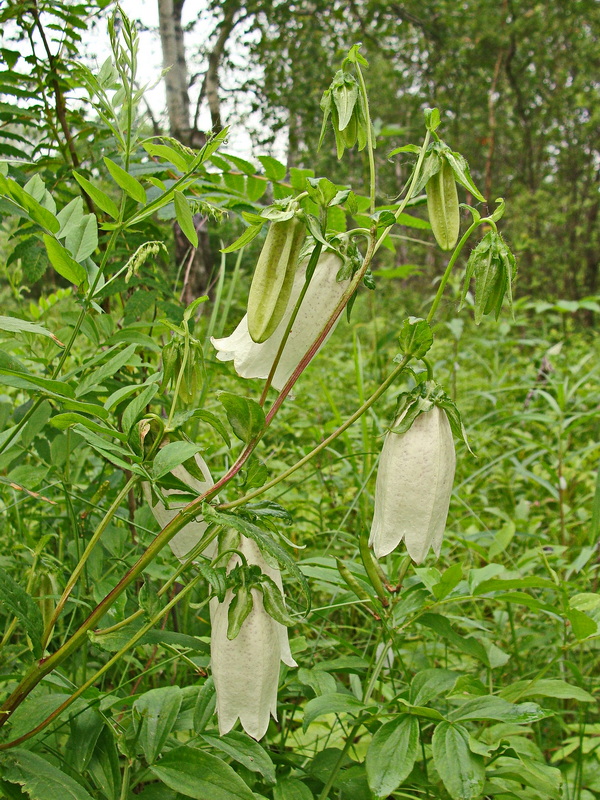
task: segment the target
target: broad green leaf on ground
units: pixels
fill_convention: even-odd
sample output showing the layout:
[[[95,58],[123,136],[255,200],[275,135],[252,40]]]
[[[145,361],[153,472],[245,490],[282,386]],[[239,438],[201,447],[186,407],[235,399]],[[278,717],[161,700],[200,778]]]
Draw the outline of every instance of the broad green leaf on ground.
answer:
[[[416,674],[411,683],[410,690],[410,700],[415,705],[422,705],[430,701],[439,695],[450,690],[454,685],[459,677],[459,673],[448,670],[431,668],[433,669],[422,670]]]
[[[499,695],[505,699],[513,702],[525,697],[545,697],[575,700],[579,702],[590,703],[596,703],[597,699],[584,689],[559,679],[542,679],[536,680],[522,680],[508,686],[500,691]]]
[[[381,726],[375,734],[368,749],[365,764],[369,787],[378,798],[385,798],[397,789],[411,772],[417,757],[419,746],[419,725],[416,717],[408,715],[400,715],[395,719]]]
[[[524,703],[517,705],[513,704],[498,696],[483,696],[468,701],[458,708],[452,711],[447,717],[452,721],[479,720],[492,720],[504,722],[512,722],[518,724],[530,724],[550,715],[534,703]]]
[[[305,708],[303,723],[304,730],[306,730],[311,723],[320,716],[335,713],[348,713],[358,716],[368,708],[362,702],[352,695],[337,693],[329,693],[314,698],[308,702]]]
[[[92,797],[82,785],[35,753],[22,749],[12,749],[2,754],[1,761],[4,773],[2,778],[11,783],[16,783],[24,789],[32,800],[93,800]]]
[[[132,710],[142,719],[139,741],[148,764],[153,764],[162,751],[178,716],[182,701],[182,692],[178,686],[163,686],[146,692],[136,699]]]
[[[444,721],[437,725],[432,738],[432,748],[435,767],[447,790],[453,800],[475,800],[481,796],[485,779],[484,757],[472,753],[469,747],[469,733],[462,725],[453,725]]]
[[[274,764],[266,750],[258,743],[243,733],[236,731],[232,731],[222,736],[215,736],[203,733],[202,737],[208,744],[224,753],[251,771],[261,773],[268,783],[274,784],[276,780]]]
[[[293,778],[286,777],[279,780],[273,791],[274,800],[313,800],[314,796],[309,787],[301,781]]]
[[[153,774],[166,785],[186,796],[198,800],[254,800],[253,794],[246,784],[229,765],[220,759],[194,747],[180,747],[170,751],[155,765],[150,768]]]

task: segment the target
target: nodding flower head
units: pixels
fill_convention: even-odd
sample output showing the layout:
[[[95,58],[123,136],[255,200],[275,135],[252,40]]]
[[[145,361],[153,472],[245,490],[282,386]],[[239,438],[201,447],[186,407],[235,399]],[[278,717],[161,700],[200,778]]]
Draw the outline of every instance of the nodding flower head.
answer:
[[[279,392],[285,385],[323,326],[335,309],[351,280],[336,281],[337,275],[342,265],[342,259],[334,253],[326,252],[320,257],[277,367],[272,384]],[[248,328],[248,315],[244,317],[230,336],[211,340],[217,351],[217,359],[223,361],[233,360],[236,372],[243,378],[267,378],[269,374],[290,319],[305,283],[306,261],[296,271],[285,311],[277,327],[268,339],[260,343],[253,341]]]
[[[452,489],[456,460],[452,431],[445,411],[436,405],[430,410],[419,415],[405,433],[394,433],[393,429],[387,433],[381,454],[376,482],[374,515],[369,541],[378,559],[390,553],[404,540],[409,556],[417,563],[421,563],[431,546],[439,556],[446,523]],[[401,424],[404,413],[395,420],[395,426]]]
[[[230,731],[238,719],[246,733],[258,740],[266,733],[271,715],[277,719],[277,693],[281,660],[289,666],[297,666],[291,654],[286,627],[272,618],[265,610],[261,592],[255,588],[251,588],[253,606],[234,640],[227,637],[229,609],[233,596],[231,590],[227,591],[224,602],[220,603],[216,597],[210,600],[211,634],[211,667],[216,690],[218,723],[221,735]],[[268,564],[254,541],[242,536],[239,549],[246,558],[249,565],[257,565],[282,589],[282,583],[279,569]],[[241,561],[235,554],[228,563],[230,569]]]

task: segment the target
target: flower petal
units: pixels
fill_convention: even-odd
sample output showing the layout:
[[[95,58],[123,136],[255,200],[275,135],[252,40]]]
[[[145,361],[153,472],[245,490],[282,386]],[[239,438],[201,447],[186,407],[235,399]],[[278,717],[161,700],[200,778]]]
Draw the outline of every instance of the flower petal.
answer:
[[[227,733],[239,718],[244,730],[255,739],[262,739],[268,727],[270,715],[276,718],[277,696],[280,666],[280,640],[275,621],[264,610],[261,592],[252,588],[254,606],[234,640],[227,639],[228,611],[233,595],[229,590],[224,602],[220,604],[216,598],[210,600],[211,629],[211,667],[217,695],[217,711],[220,734]]]
[[[203,521],[194,520],[188,524],[172,538],[169,544],[172,551],[177,558],[184,561],[187,555],[195,546],[202,537],[208,525]],[[199,469],[206,480],[201,481],[191,475],[183,465],[176,466],[171,472],[175,477],[181,480],[200,495],[212,487],[214,483],[207,465],[200,455],[196,454],[194,458]],[[160,500],[153,506],[150,484],[143,482],[142,487],[144,496],[149,505],[156,520],[163,528],[188,504],[188,500],[180,503],[172,502],[168,510]],[[184,493],[177,490],[164,490],[164,494],[171,497]]]
[[[227,639],[228,611],[233,596],[229,590],[222,604],[215,598],[210,600],[211,629],[211,667],[217,695],[217,711],[220,733],[224,734],[232,728],[238,718],[244,730],[255,739],[260,739],[267,731],[270,715],[277,719],[277,693],[281,661],[292,667],[297,665],[291,654],[286,627],[277,622],[265,611],[260,590],[252,589],[253,609],[245,620],[237,637],[232,640]],[[242,535],[239,547],[250,565],[256,564],[282,589],[280,570],[268,564],[256,543]],[[229,561],[228,570],[240,563],[240,557],[235,554]]]
[[[394,550],[403,539],[408,552],[415,563],[421,563],[432,545],[437,555],[440,550],[449,506],[455,467],[455,453],[452,433],[445,412],[436,405],[432,410],[419,415],[409,430],[403,434],[387,433],[381,455],[375,489],[375,509],[370,538],[376,557],[381,558]],[[401,416],[394,423],[398,426]]]
[[[320,258],[292,329],[273,379],[273,387],[279,391],[284,387],[320,330],[339,302],[350,281],[337,282],[336,277],[342,264],[341,259],[334,253],[326,252]],[[243,318],[233,333],[228,337],[210,340],[217,350],[217,359],[223,361],[233,360],[236,372],[243,378],[267,378],[277,353],[289,321],[305,282],[306,262],[296,272],[292,289],[285,313],[279,325],[271,337],[261,344],[253,342],[248,331],[247,315]]]

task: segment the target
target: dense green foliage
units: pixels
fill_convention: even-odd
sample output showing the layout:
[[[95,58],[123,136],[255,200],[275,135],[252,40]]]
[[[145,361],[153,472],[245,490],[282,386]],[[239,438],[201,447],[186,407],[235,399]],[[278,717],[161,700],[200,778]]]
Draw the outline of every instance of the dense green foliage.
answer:
[[[194,151],[139,124],[142,92],[135,83],[136,33],[126,19],[109,21],[114,57],[97,75],[74,61],[84,7],[55,4],[69,43],[49,64],[31,55],[25,80],[18,77],[19,50],[5,47],[5,137],[0,179],[0,388],[0,696],[12,713],[0,736],[0,797],[101,799],[362,800],[385,798],[592,800],[600,795],[598,690],[600,483],[598,476],[598,341],[579,314],[600,312],[581,254],[594,242],[593,221],[567,239],[561,233],[573,214],[593,214],[593,109],[573,98],[592,93],[588,73],[570,69],[565,56],[576,42],[582,60],[595,35],[583,2],[544,10],[506,3],[477,23],[440,2],[430,23],[384,3],[358,4],[351,15],[326,4],[307,19],[285,6],[248,7],[249,18],[272,24],[255,48],[272,119],[283,108],[296,117],[291,169],[267,155],[249,161],[227,154],[225,130]],[[421,153],[419,146],[388,163],[384,157],[396,145],[423,140],[422,108],[431,97],[446,111],[443,138],[469,157],[476,185],[513,197],[504,222],[520,256],[522,296],[500,311],[511,278],[475,261],[472,287],[464,250],[437,301],[446,257],[434,244],[425,209],[425,180],[375,259],[348,313],[283,404],[253,453],[203,513],[211,525],[251,533],[282,566],[295,667],[282,666],[278,713],[260,744],[237,728],[219,737],[210,664],[209,595],[225,582],[225,569],[202,556],[182,566],[166,546],[146,559],[161,537],[141,484],[152,479],[158,493],[181,487],[170,470],[200,452],[218,481],[266,424],[258,402],[265,382],[238,378],[231,364],[218,361],[209,337],[228,334],[245,312],[251,273],[264,239],[262,208],[290,194],[299,195],[315,244],[353,225],[391,227],[401,187]],[[363,548],[371,525],[378,457],[399,396],[432,373],[460,410],[470,445],[458,440],[456,477],[441,555],[414,566],[401,546],[377,565]],[[319,156],[317,106],[335,59],[316,43],[314,20],[330,34],[331,52],[366,18],[365,45],[380,31],[368,72],[372,111],[381,121],[376,212],[369,207],[368,146],[336,164],[331,131]],[[209,294],[186,308],[180,299],[201,221],[209,219],[215,246],[245,236],[244,249],[219,255]],[[40,31],[57,32],[33,5],[10,2],[1,13],[15,24],[15,40],[39,44]],[[384,394],[305,465],[262,495],[259,490],[336,432],[395,370],[398,377]],[[501,113],[517,89],[493,88],[496,128],[491,133],[488,76],[498,62],[522,94],[511,115]],[[534,99],[547,79],[527,84],[527,45],[556,84],[552,103]],[[407,349],[408,317],[432,317],[418,351]],[[481,138],[498,137],[490,189]],[[174,265],[173,220],[192,249]],[[576,176],[572,199],[562,208],[552,190]],[[476,233],[477,240],[493,238],[500,213]],[[63,101],[73,91],[87,93],[77,112]],[[541,293],[548,283],[569,294],[569,300]],[[537,142],[533,125],[546,127],[549,141]],[[392,103],[403,106],[402,137]],[[393,12],[413,21],[395,29]],[[336,185],[305,180],[325,173]],[[406,371],[400,353],[417,353]],[[272,388],[265,409],[278,406]],[[343,190],[352,179],[357,198]],[[160,451],[163,430],[172,438]]]

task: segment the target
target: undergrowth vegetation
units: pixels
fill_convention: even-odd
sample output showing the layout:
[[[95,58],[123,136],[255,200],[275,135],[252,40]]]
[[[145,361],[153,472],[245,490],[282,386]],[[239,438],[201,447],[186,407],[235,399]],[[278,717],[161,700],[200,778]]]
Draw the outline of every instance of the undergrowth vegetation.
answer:
[[[281,404],[274,427],[267,427],[262,407],[276,409],[281,396],[259,379],[239,379],[231,362],[219,361],[210,339],[228,337],[244,313],[262,226],[290,210],[276,201],[295,194],[290,213],[307,222],[315,264],[323,246],[341,254],[346,221],[358,215],[363,246],[399,223],[428,236],[423,195],[412,197],[429,139],[440,123],[429,110],[425,144],[408,152],[419,157],[404,201],[375,210],[375,194],[352,201],[346,190],[266,157],[261,167],[217,153],[225,132],[196,153],[131,127],[138,101],[130,65],[136,37],[125,20],[126,46],[113,42],[115,62],[89,89],[117,143],[99,179],[93,173],[53,187],[47,173],[31,178],[22,166],[4,165],[0,347],[0,582],[2,733],[0,744],[0,790],[6,798],[142,800],[346,800],[448,798],[455,800],[592,800],[600,795],[599,644],[600,639],[599,357],[598,340],[578,314],[600,312],[596,297],[572,305],[519,297],[499,314],[506,286],[493,302],[470,287],[459,242],[454,274],[398,278],[387,254],[358,268],[361,286],[356,301]],[[400,396],[430,383],[433,375],[460,411],[467,439],[457,441],[456,472],[441,554],[414,565],[401,546],[376,562],[368,549],[379,457]],[[264,736],[245,733],[247,723],[219,732],[210,650],[217,602],[251,585],[256,609],[258,579],[268,616],[287,628],[292,658],[281,665],[277,711]],[[241,234],[241,250],[223,253],[208,296],[185,308],[179,299],[183,275],[169,273],[168,225],[175,218],[193,246],[197,213],[210,214],[225,245]],[[196,503],[189,478],[206,480],[203,463],[219,484],[206,503],[159,525],[153,513],[175,491]],[[34,255],[47,258],[60,276],[54,291],[29,292],[25,273]],[[192,548],[177,561],[164,536],[199,524]],[[461,220],[494,235],[500,214],[482,220],[467,206]],[[269,609],[266,574],[278,576],[282,568],[287,607],[278,593]],[[257,663],[247,661],[241,693],[260,692]],[[406,330],[421,337],[429,314],[433,344],[406,343]],[[353,47],[343,67],[361,80],[362,58]],[[244,548],[251,538],[264,560],[261,573]],[[199,553],[220,530],[220,553]],[[244,210],[249,228],[221,217]],[[355,125],[369,124],[365,95]],[[392,373],[397,377],[385,392],[368,403]],[[93,215],[77,193],[80,185],[96,209]],[[364,404],[364,412],[349,426],[344,423]]]

